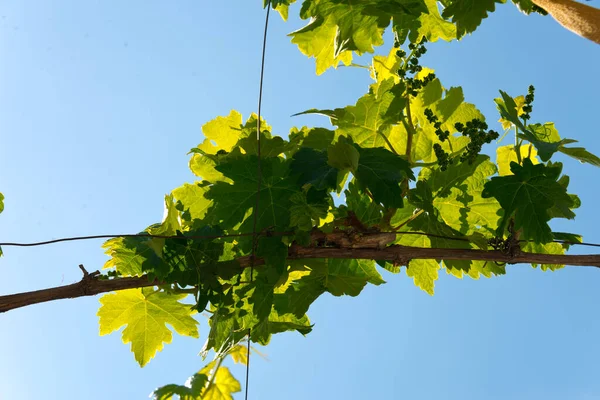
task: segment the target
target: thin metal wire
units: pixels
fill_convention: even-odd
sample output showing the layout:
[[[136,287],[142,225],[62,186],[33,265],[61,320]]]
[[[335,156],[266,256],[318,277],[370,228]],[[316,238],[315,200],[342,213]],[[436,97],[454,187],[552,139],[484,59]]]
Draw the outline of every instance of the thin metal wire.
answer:
[[[253,279],[254,266],[256,255],[256,251],[258,243],[257,226],[259,212],[261,184],[262,179],[261,162],[261,121],[262,101],[266,48],[270,9],[271,9],[271,0],[267,0],[266,5],[267,9],[265,19],[262,47],[259,89],[258,98],[257,123],[257,190],[256,201],[253,214],[253,235],[252,256],[250,262],[250,283]],[[250,371],[251,335],[251,327],[248,331],[247,354],[245,385],[245,400],[248,400],[249,375]]]
[[[96,235],[69,237],[61,238],[37,242],[6,242],[0,243],[0,246],[27,247],[41,246],[63,242],[88,240],[97,239],[106,239],[122,237],[138,237],[153,238],[176,239],[194,240],[203,239],[213,239],[233,237],[253,236],[253,233],[245,233],[221,235],[192,235],[188,236],[168,235],[156,235],[145,233],[141,233],[137,234],[118,234]],[[269,232],[269,235],[279,235],[283,236],[292,235],[292,232]]]
[[[244,233],[220,235],[192,235],[188,236],[174,235],[156,235],[145,233],[137,234],[114,234],[67,237],[37,242],[0,242],[0,246],[11,247],[33,247],[72,241],[77,241],[99,239],[106,239],[124,237],[157,238],[191,240],[212,239],[254,236],[256,233]],[[377,232],[380,233],[389,233],[407,235],[419,235],[449,240],[468,242],[473,243],[468,238],[450,237],[425,232],[415,231],[408,232],[404,231],[392,231],[390,232]],[[595,247],[600,247],[600,244],[585,242],[575,242],[563,240],[555,240],[552,242],[569,245],[577,245]],[[266,232],[260,232],[255,236],[260,237],[261,235],[270,236],[293,236],[296,234],[290,231],[282,232],[264,231]],[[532,242],[532,240],[520,240],[521,243]]]

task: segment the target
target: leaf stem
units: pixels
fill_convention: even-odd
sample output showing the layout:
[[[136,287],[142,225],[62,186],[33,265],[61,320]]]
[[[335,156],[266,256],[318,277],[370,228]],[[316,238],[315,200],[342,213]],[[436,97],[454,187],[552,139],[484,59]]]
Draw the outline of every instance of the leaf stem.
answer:
[[[214,380],[215,382],[217,372],[221,365],[226,355],[227,354],[218,354],[217,357],[217,362],[215,368],[211,370],[211,376],[206,386],[205,387],[204,393],[208,392],[213,385],[214,385]]]
[[[432,167],[438,164],[438,163],[439,162],[435,161],[434,162],[430,162],[426,163],[422,162],[417,162],[413,163],[412,167]],[[455,157],[460,154],[466,149],[466,145],[458,150],[452,153],[451,153],[449,157]]]
[[[395,232],[399,230],[401,228],[415,219],[425,211],[422,209],[419,210],[419,211],[415,213],[410,217],[402,223],[396,227],[392,227],[392,229],[391,230]]]
[[[389,140],[386,135],[381,132],[377,131],[378,134],[383,138],[387,145],[394,154],[399,155],[399,154],[395,149],[392,144]]]
[[[406,118],[403,118],[402,121],[407,131],[406,157],[408,162],[411,163],[411,154],[413,137],[416,132],[414,126],[412,122],[412,115],[410,105],[410,95],[407,95]]]
[[[521,165],[522,163],[521,155],[520,150],[521,143],[519,138],[518,137],[518,127],[515,126],[515,150],[517,158],[518,164]]]

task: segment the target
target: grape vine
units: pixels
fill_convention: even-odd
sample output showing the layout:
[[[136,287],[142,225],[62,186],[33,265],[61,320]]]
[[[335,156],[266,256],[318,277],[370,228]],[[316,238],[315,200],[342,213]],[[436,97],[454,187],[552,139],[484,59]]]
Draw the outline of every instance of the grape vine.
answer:
[[[169,384],[154,391],[154,399],[228,399],[242,387],[223,364],[225,357],[247,364],[246,341],[267,346],[273,334],[294,331],[306,336],[313,328],[307,312],[321,294],[358,296],[367,284],[380,285],[385,283],[378,267],[396,275],[404,270],[419,288],[432,295],[440,268],[458,277],[487,278],[506,273],[506,262],[518,262],[524,254],[564,256],[571,243],[582,242],[580,235],[553,231],[549,223],[556,218],[573,219],[581,200],[569,191],[569,177],[563,174],[563,164],[551,159],[558,152],[600,168],[600,159],[581,147],[566,147],[575,140],[561,139],[552,122],[533,123],[534,86],[525,95],[513,97],[502,91],[495,100],[504,130],[514,135],[514,144],[497,146],[495,161],[482,152],[501,136],[490,128],[476,106],[465,101],[461,87],[445,88],[433,71],[419,62],[429,42],[454,40],[474,31],[500,1],[443,0],[441,13],[435,0],[376,0],[360,2],[333,0],[304,0],[299,15],[310,22],[290,36],[303,54],[315,58],[317,75],[340,64],[351,65],[353,54],[373,53],[383,42],[383,31],[391,25],[396,40],[388,54],[374,56],[369,71],[373,81],[355,104],[333,109],[309,109],[298,114],[323,114],[335,128],[292,128],[287,138],[274,134],[268,123],[253,113],[245,121],[237,110],[206,123],[202,128],[204,140],[191,150],[190,168],[199,180],[175,188],[165,199],[166,217],[142,231],[147,235],[111,238],[102,245],[109,258],[103,275],[92,279],[112,281],[146,276],[149,284],[104,294],[98,314],[102,336],[126,326],[121,335],[142,367],[172,339],[173,333],[199,338],[197,313],[207,314],[210,331],[201,354],[215,358],[191,377],[186,385]],[[399,252],[396,257],[370,258],[358,254],[404,248],[433,249],[442,255],[425,258]],[[274,0],[269,3],[286,20],[292,0]],[[528,0],[513,0],[523,11],[545,13]],[[561,269],[564,264],[533,262],[545,270]],[[332,194],[344,193],[344,204],[335,204]],[[455,256],[459,250],[473,258]],[[476,255],[495,251],[489,258]],[[0,213],[5,198],[0,193]]]

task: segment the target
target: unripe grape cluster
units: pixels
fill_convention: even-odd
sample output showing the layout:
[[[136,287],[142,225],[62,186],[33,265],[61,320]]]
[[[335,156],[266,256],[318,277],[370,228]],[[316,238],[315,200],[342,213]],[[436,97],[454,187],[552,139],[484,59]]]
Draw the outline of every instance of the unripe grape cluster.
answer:
[[[535,90],[534,86],[530,85],[528,89],[528,93],[525,97],[525,104],[523,107],[523,111],[524,113],[520,116],[526,121],[530,119],[530,114],[533,110],[532,106],[535,96],[534,97]]]
[[[490,143],[494,140],[498,139],[499,133],[493,130],[488,130],[488,126],[485,122],[478,119],[473,119],[464,125],[458,121],[454,126],[458,132],[462,133],[462,135],[470,138],[470,142],[467,146],[465,152],[460,157],[460,162],[468,161],[470,165],[473,163],[480,152],[482,148],[483,144]]]
[[[427,51],[424,45],[427,41],[427,40],[424,36],[419,43],[409,43],[408,47],[411,53],[408,59],[405,59],[404,65],[399,68],[397,72],[398,76],[407,84],[407,95],[416,96],[419,90],[435,79],[435,74],[430,73],[422,79],[419,79],[415,77],[407,77],[407,73],[416,74],[422,70],[422,67],[419,63],[419,58]],[[396,55],[399,58],[404,58],[408,55],[404,50],[400,48],[400,43],[396,40],[393,46],[397,48]]]
[[[482,120],[475,118],[465,124],[458,122],[454,125],[455,129],[464,136],[469,137],[470,141],[463,154],[459,158],[460,162],[467,162],[471,165],[481,151],[483,144],[489,143],[499,137],[499,133],[493,130],[488,130],[488,125]],[[447,130],[442,130],[442,124],[432,110],[428,108],[424,112],[427,119],[435,128],[435,134],[441,142],[447,141],[451,133]],[[440,144],[436,143],[433,148],[441,170],[443,171],[447,169],[448,165],[453,164],[454,159],[446,152],[442,148]]]

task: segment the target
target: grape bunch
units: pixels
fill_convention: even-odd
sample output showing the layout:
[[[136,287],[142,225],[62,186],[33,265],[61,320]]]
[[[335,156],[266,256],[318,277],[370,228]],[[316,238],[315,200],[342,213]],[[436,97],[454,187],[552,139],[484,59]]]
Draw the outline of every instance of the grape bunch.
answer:
[[[498,139],[499,133],[493,130],[488,130],[488,125],[483,121],[476,118],[464,124],[458,122],[454,125],[455,129],[463,135],[470,138],[470,143],[466,146],[466,150],[460,157],[460,161],[463,162],[467,161],[470,165],[473,163],[480,152],[482,148],[483,144],[490,143],[494,140]]]
[[[430,123],[433,124],[436,129],[435,133],[440,141],[443,142],[449,137],[450,133],[448,130],[443,131],[441,128],[441,122],[439,122],[438,118],[429,107],[428,109],[425,109],[424,113]]]
[[[523,111],[524,113],[520,116],[526,121],[530,119],[530,114],[533,110],[532,106],[534,99],[534,95],[535,89],[533,85],[530,85],[528,89],[528,93],[525,97],[525,104],[523,107]]]
[[[407,59],[407,54],[404,50],[400,48],[400,44],[397,39],[393,46],[397,48],[396,55],[399,58],[404,59],[403,65],[398,69],[397,74],[407,85],[407,95],[416,96],[419,90],[435,79],[435,74],[430,73],[422,79],[418,79],[414,75],[422,71],[422,67],[419,63],[419,58],[427,51],[424,45],[427,40],[424,36],[419,43],[409,43],[408,47],[411,52]],[[407,77],[407,73],[413,74],[413,77]]]
[[[470,142],[466,147],[464,152],[459,157],[460,162],[467,162],[471,165],[481,151],[483,145],[499,138],[499,133],[493,130],[488,130],[488,125],[482,120],[475,118],[465,124],[458,122],[454,125],[456,131],[469,138]],[[441,142],[448,140],[451,132],[442,129],[442,124],[431,109],[427,108],[424,112],[427,119],[435,128],[435,134]],[[454,159],[446,152],[442,148],[440,144],[436,143],[433,148],[441,170],[443,171],[447,169],[448,165],[453,164]]]
[[[452,165],[454,161],[454,159],[450,157],[448,153],[444,151],[439,143],[435,143],[433,146],[434,151],[441,171],[445,171],[451,163]]]

